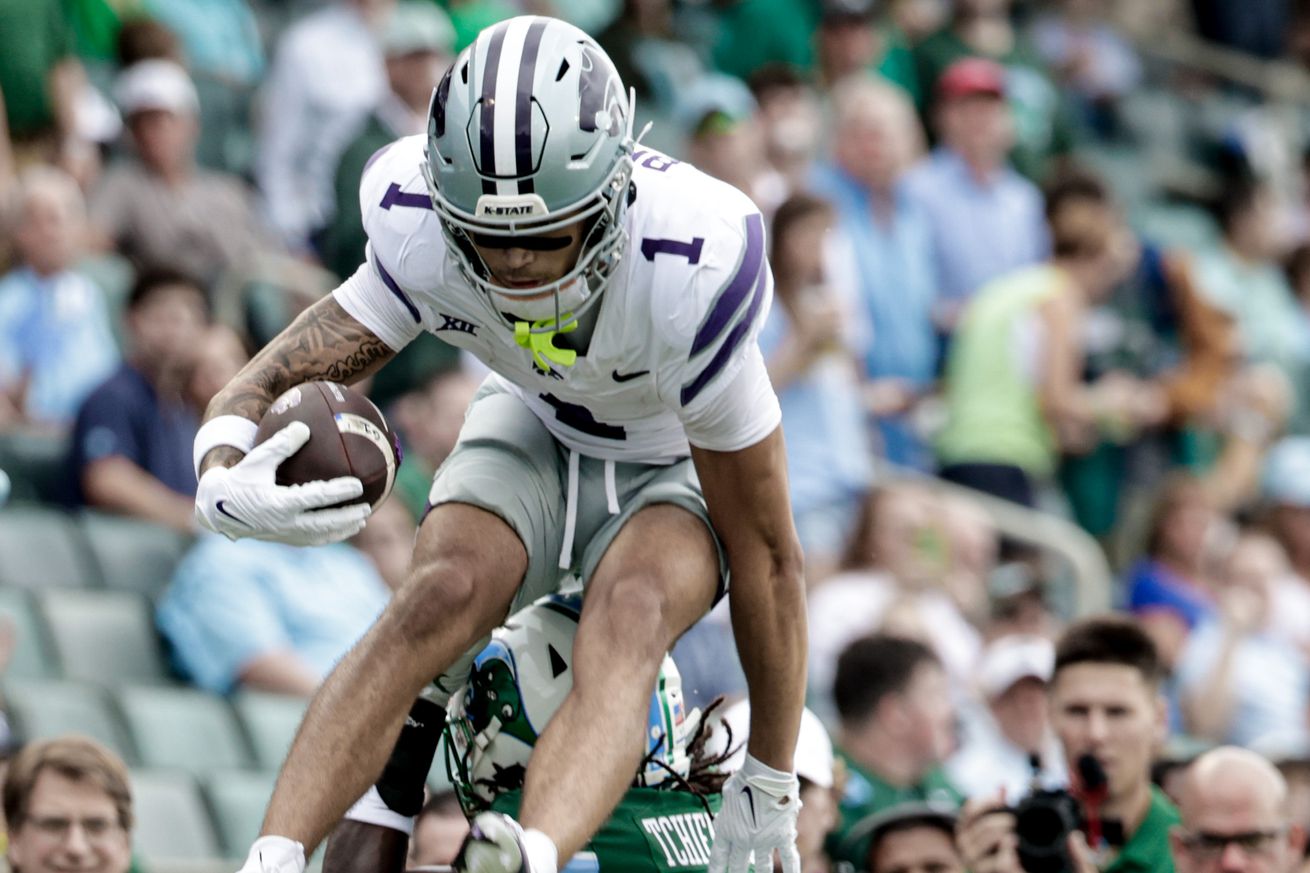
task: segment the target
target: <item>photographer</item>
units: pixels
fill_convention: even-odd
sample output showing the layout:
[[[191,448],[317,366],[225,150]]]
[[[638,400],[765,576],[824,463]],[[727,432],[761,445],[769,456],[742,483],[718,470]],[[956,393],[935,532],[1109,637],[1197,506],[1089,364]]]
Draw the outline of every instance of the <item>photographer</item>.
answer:
[[[1053,727],[1063,747],[1067,767],[1073,776],[1065,798],[1076,810],[1091,843],[1097,867],[1109,873],[1166,873],[1173,870],[1168,833],[1179,820],[1175,808],[1149,781],[1151,758],[1166,729],[1165,703],[1159,689],[1163,671],[1154,644],[1131,620],[1101,616],[1074,625],[1057,641],[1055,666],[1048,697]],[[1016,827],[1016,816],[1005,805],[1020,800],[1003,794],[970,800],[961,814],[956,841],[971,873],[1016,873],[1025,869],[1019,858],[1034,848]],[[1089,790],[1088,770],[1104,772],[1104,785],[1098,790]],[[1058,835],[1047,842],[1063,847],[1065,840]]]

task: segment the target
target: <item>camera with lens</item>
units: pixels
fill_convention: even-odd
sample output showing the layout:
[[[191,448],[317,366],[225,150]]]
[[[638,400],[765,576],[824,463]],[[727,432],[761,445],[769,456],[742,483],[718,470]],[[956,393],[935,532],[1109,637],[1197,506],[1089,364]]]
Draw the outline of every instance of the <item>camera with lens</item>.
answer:
[[[1066,873],[1075,869],[1067,848],[1067,842],[1071,832],[1083,828],[1083,813],[1078,800],[1067,790],[1034,790],[1013,809],[1020,865],[1028,873]]]
[[[1088,832],[1088,816],[1083,803],[1092,805],[1092,815],[1104,800],[1107,788],[1106,775],[1098,760],[1090,755],[1082,755],[1076,763],[1083,792],[1082,800],[1066,789],[1035,789],[1013,809],[1020,865],[1026,873],[1072,873],[1076,868],[1068,850],[1068,840],[1073,830]],[[1098,818],[1095,823],[1096,837],[1102,837],[1110,844],[1122,844],[1122,828],[1119,822],[1102,821]]]

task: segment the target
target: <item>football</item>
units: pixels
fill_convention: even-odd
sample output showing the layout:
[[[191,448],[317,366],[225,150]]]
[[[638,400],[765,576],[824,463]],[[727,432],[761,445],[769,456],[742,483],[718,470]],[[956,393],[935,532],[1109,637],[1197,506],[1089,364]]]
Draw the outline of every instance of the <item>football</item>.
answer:
[[[367,398],[342,384],[326,381],[313,381],[291,388],[274,401],[259,423],[256,444],[261,443],[293,421],[304,422],[312,431],[309,441],[279,466],[276,478],[278,485],[294,485],[346,476],[356,476],[363,484],[363,500],[375,508],[390,494],[401,457],[399,443],[378,408]]]

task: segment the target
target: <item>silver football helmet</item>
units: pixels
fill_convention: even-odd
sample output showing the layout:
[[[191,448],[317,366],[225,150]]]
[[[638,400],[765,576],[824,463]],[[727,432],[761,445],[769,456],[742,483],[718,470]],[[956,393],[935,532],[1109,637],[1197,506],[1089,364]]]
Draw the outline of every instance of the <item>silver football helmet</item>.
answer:
[[[484,296],[498,319],[509,324],[502,312],[545,322],[541,330],[552,331],[592,306],[617,269],[628,242],[622,221],[629,202],[634,144],[632,104],[610,59],[593,39],[569,23],[545,17],[519,16],[487,28],[457,58],[434,91],[429,110],[424,175],[446,239],[464,275]],[[566,275],[549,284],[528,288],[497,285],[472,243],[475,238],[540,236],[583,221],[583,246],[575,265]]]

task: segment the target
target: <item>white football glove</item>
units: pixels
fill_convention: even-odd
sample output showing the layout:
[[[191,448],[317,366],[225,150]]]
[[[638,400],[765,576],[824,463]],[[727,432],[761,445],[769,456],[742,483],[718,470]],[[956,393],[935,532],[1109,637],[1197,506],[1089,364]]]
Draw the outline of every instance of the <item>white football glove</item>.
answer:
[[[212,467],[200,477],[196,495],[196,519],[206,528],[234,540],[243,537],[277,541],[298,546],[320,545],[344,540],[363,529],[372,507],[364,503],[329,509],[319,508],[362,496],[363,486],[357,477],[346,477],[289,486],[278,486],[275,480],[277,467],[302,447],[310,438],[310,428],[302,422],[292,422],[261,444],[255,447],[232,467]]]
[[[264,836],[257,839],[252,846],[245,863],[238,873],[304,873],[306,865],[302,844],[281,836]]]
[[[725,782],[722,792],[722,807],[714,821],[714,835],[709,864],[709,873],[748,873],[753,855],[756,873],[773,873],[773,851],[780,854],[783,873],[802,873],[796,843],[797,835],[796,822],[801,805],[798,780],[795,775],[770,768],[747,754],[743,766]]]

